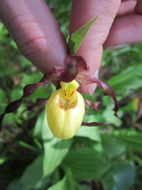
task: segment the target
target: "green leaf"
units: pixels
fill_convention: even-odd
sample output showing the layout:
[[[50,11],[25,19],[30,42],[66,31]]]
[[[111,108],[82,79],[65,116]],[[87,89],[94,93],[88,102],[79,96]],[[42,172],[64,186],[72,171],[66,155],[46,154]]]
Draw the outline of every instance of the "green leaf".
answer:
[[[126,147],[124,143],[120,140],[110,135],[105,134],[101,134],[102,144],[105,154],[105,156],[111,159],[112,158],[118,157],[122,154],[125,153],[126,149]]]
[[[39,150],[33,146],[23,141],[19,141],[18,144],[23,147],[30,150],[35,152],[39,152]]]
[[[71,144],[72,140],[61,140],[54,137],[53,136],[48,126],[48,125],[45,112],[43,112],[39,117],[36,124],[34,132],[34,136],[39,137],[43,140],[44,144],[44,150],[43,167],[43,172],[45,177],[51,174],[60,164],[64,158],[68,151]]]
[[[110,123],[118,127],[121,125],[122,121],[121,122],[120,118],[117,118],[116,115],[115,117],[113,113],[115,112],[111,109],[113,109],[113,104],[114,103],[110,102],[110,98],[109,100],[109,103],[104,111],[104,113],[102,115],[108,123]],[[119,114],[117,115],[120,115],[120,111],[118,112]],[[109,97],[104,97],[107,98]],[[106,99],[105,100],[106,102]]]
[[[55,184],[48,188],[48,190],[73,190],[73,189],[77,190],[81,190],[81,188],[79,184],[78,184],[74,178],[74,174],[70,171],[70,168],[66,167],[65,170],[66,175],[65,175],[63,179],[59,181]]]
[[[43,167],[44,175],[45,177],[52,173],[61,163],[68,151],[72,141],[70,140],[60,140],[56,138],[53,138],[55,139],[51,139],[53,140],[49,142],[45,142],[44,145],[44,150],[45,150],[43,163]]]
[[[8,159],[8,157],[0,157],[0,165],[4,164]]]
[[[100,141],[100,134],[98,128],[95,128],[91,127],[93,128],[89,127],[81,127],[78,131],[76,135],[82,137],[86,137],[92,140],[96,141]]]
[[[113,90],[118,90],[119,92],[121,87],[121,91],[123,90],[125,90],[129,88],[134,89],[140,88],[142,83],[142,79],[141,75],[142,76],[141,72],[142,68],[142,65],[135,65],[137,66],[132,66],[128,68],[120,73],[116,75],[109,80],[108,79],[108,84],[112,86],[115,89]]]
[[[68,189],[67,182],[67,174],[65,177],[54,185],[47,189],[50,190],[67,190]]]
[[[94,24],[98,17],[94,17],[96,18],[91,19],[88,23],[84,25],[71,35],[69,39],[69,45],[71,54],[73,54],[77,52],[86,35],[89,30],[93,24]]]
[[[42,76],[43,75],[39,72],[35,72],[37,73],[33,73],[32,75],[28,75],[24,73],[23,74],[23,78],[20,84],[22,87],[26,87],[24,86],[26,85],[38,82],[41,78]]]
[[[20,184],[18,178],[17,180],[13,180],[9,185],[7,189],[8,190],[20,190],[18,189],[23,190],[23,186]]]
[[[117,138],[123,142],[124,142],[127,148],[127,150],[132,151],[142,152],[142,147],[141,149],[142,145],[142,139],[141,141],[142,137],[142,134],[137,132],[131,131],[128,132],[127,130],[126,132],[122,134],[123,133],[120,133],[116,135],[115,134],[115,138]]]
[[[95,151],[91,148],[84,148],[80,150],[78,150],[70,151],[67,156],[65,160],[65,163],[70,166],[70,168],[72,172],[75,176],[77,178],[83,180],[92,180],[97,179],[97,180],[101,178],[104,173],[108,170],[110,166],[109,166],[107,161],[105,159],[103,155],[96,151]]]
[[[43,178],[42,164],[43,162],[43,155],[42,155],[38,157],[25,169],[25,170],[22,176],[19,180],[15,181],[9,185],[8,190],[11,190],[18,189],[19,186],[21,190],[28,190],[35,189],[41,187]]]
[[[115,162],[107,173],[103,176],[102,181],[104,188],[104,190],[130,190],[134,182],[135,176],[135,170],[134,166],[130,163],[125,163]]]

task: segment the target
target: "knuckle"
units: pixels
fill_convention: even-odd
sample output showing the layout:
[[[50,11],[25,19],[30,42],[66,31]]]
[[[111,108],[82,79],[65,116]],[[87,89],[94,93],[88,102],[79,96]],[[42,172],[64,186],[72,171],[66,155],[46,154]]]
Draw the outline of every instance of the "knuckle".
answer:
[[[115,15],[118,9],[120,4],[120,0],[114,0],[116,1],[112,0],[102,0],[100,1],[102,2],[98,1],[98,6],[100,10],[100,12],[106,16],[111,16],[109,15],[114,16]]]

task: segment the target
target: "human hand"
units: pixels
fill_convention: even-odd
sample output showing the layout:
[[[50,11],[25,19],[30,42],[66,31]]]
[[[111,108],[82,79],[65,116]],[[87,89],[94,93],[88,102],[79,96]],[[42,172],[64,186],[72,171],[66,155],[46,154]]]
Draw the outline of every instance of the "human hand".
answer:
[[[101,63],[102,57],[103,46],[106,48],[116,48],[126,44],[142,42],[142,15],[137,13],[142,13],[142,1],[140,0],[100,0],[73,0],[73,6],[71,20],[71,33],[78,29],[83,25],[93,18],[97,16],[99,17],[92,27],[88,33],[77,54],[81,55],[85,59],[87,63],[90,68],[89,72],[92,74],[97,73]],[[83,92],[91,94],[94,90],[95,86],[93,85],[83,86]]]
[[[103,45],[105,42],[105,47],[109,47],[116,46],[122,44],[140,42],[141,38],[140,33],[141,33],[141,25],[140,20],[141,16],[135,14],[127,16],[123,16],[129,13],[134,13],[134,10],[140,13],[142,8],[141,1],[139,0],[135,10],[136,2],[137,1],[127,1],[115,0],[76,0],[78,1],[73,0],[73,7],[71,19],[71,33],[75,31],[94,17],[99,16],[97,21],[88,33],[77,54],[81,55],[86,61],[90,69],[89,70],[90,74],[94,74],[97,75],[98,71],[101,61],[102,57]],[[41,70],[46,73],[50,69],[54,66],[64,66],[64,58],[67,56],[66,45],[55,20],[47,6],[43,0],[21,0],[23,1],[15,0],[6,0],[2,2],[1,0],[0,12],[0,16],[11,32],[14,38],[22,52],[25,56]],[[92,93],[95,87],[94,85],[87,85],[82,87],[82,91],[86,93]],[[129,31],[133,31],[135,29],[140,35],[134,35],[136,34]],[[129,19],[133,18],[133,22],[132,25]],[[125,35],[121,33],[123,29],[125,31]],[[117,14],[118,13],[117,19],[113,22]],[[128,27],[127,22],[129,22],[131,27]],[[134,27],[137,22],[138,28]],[[128,31],[130,36],[128,38]],[[112,28],[110,32],[111,26]]]
[[[128,45],[129,44],[141,43],[142,41],[142,1],[140,0],[123,0],[120,7],[115,20],[109,33],[109,35],[104,45],[106,48],[113,49]]]

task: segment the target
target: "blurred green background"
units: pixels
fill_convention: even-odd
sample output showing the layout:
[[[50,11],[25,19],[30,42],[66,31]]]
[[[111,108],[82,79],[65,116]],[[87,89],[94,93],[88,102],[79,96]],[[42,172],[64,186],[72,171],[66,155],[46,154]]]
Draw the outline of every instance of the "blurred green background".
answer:
[[[101,110],[95,111],[88,106],[85,118],[86,122],[96,121],[107,122],[111,124],[107,127],[97,127],[93,128],[81,127],[77,134],[73,139],[67,140],[59,140],[53,137],[48,127],[44,114],[44,109],[45,101],[37,101],[40,99],[47,99],[56,88],[51,84],[47,87],[40,87],[36,92],[26,99],[16,113],[7,114],[4,120],[3,130],[0,134],[0,190],[81,190],[142,190],[142,90],[142,45],[132,45],[116,50],[105,50],[100,74],[100,78],[111,85],[115,91],[120,105],[119,118],[113,117],[113,104],[111,98],[102,96],[102,91],[96,90],[94,97],[88,96],[86,98],[96,102],[101,101]],[[0,115],[8,103],[19,98],[22,94],[22,90],[25,85],[37,82],[42,75],[28,60],[21,55],[10,35],[2,23],[0,23]],[[68,36],[69,15],[72,2],[64,0],[48,0],[49,5],[56,17],[65,36]]]

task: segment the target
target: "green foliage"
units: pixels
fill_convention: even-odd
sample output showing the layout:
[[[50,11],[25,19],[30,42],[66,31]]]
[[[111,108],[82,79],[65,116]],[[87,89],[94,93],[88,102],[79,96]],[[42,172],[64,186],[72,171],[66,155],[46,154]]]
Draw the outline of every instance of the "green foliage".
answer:
[[[43,156],[38,156],[31,165],[28,166],[19,180],[16,180],[11,183],[8,188],[8,190],[12,190],[20,188],[20,189],[25,190],[29,190],[33,188],[36,189],[41,186],[42,180],[43,179],[42,176],[42,164]],[[34,178],[33,176],[34,173]]]
[[[69,164],[72,171],[72,172],[77,179],[84,180],[94,180],[92,179],[100,180],[103,175],[109,168],[110,167],[105,159],[102,154],[97,152],[98,151],[93,150],[93,148],[84,148],[78,150],[70,151],[65,160],[65,164],[66,162],[68,166]]]
[[[142,68],[142,65],[134,65],[136,66],[131,66],[126,69],[119,74],[118,74],[110,79],[108,82],[115,90],[119,90],[119,89],[121,85],[121,90],[132,89],[137,89],[141,87],[142,81],[142,76],[141,72]]]
[[[71,140],[63,140],[53,139],[52,141],[45,143],[44,144],[44,148],[45,154],[44,152],[43,168],[44,176],[46,176],[53,172],[56,168],[56,167],[60,165],[65,156],[69,150],[69,148],[71,144]]]
[[[64,190],[68,189],[67,182],[67,176],[65,176],[62,180],[58,182],[54,185],[51,187],[47,189],[49,190]]]
[[[100,134],[98,128],[93,128],[81,127],[77,133],[76,135],[82,137],[86,137],[92,140],[96,141],[100,141]]]
[[[55,89],[54,85],[39,88],[34,94],[27,98],[17,112],[12,114],[8,114],[5,118],[3,131],[0,135],[0,190],[20,190],[57,190],[89,190],[93,183],[100,190],[142,190],[142,147],[142,119],[138,117],[139,108],[142,86],[142,67],[141,63],[142,57],[142,44],[125,47],[117,50],[111,51],[108,50],[104,52],[104,58],[100,75],[102,80],[106,81],[114,88],[120,103],[119,118],[114,117],[112,109],[113,107],[112,101],[107,97],[102,97],[101,92],[97,90],[93,96],[85,95],[83,96],[94,102],[102,101],[100,111],[95,111],[86,105],[86,115],[84,120],[88,122],[99,121],[110,123],[109,127],[97,127],[93,128],[81,127],[75,137],[70,140],[59,140],[53,137],[48,127],[44,111],[45,103],[36,106],[27,111],[28,106],[35,105],[38,98],[43,98],[47,99]],[[21,96],[23,87],[27,84],[36,82],[41,78],[42,74],[26,59],[22,56],[2,23],[0,23],[0,102],[0,113],[2,113],[6,105],[13,100],[15,100]],[[71,2],[64,0],[48,0],[48,4],[55,14],[58,20],[62,30],[68,36],[68,20]],[[81,40],[85,37],[84,30]],[[77,48],[81,45],[79,42]]]
[[[95,22],[97,19],[97,17],[94,18],[80,28],[72,34],[71,35],[69,39],[69,43],[70,51],[71,55],[77,52],[86,35],[91,27]]]
[[[108,190],[113,190],[111,189],[120,190],[129,190],[133,184],[134,183],[135,175],[135,171],[134,166],[130,163],[126,163],[116,162],[116,163],[112,165],[112,166],[103,177],[102,181],[104,185],[104,188]]]

